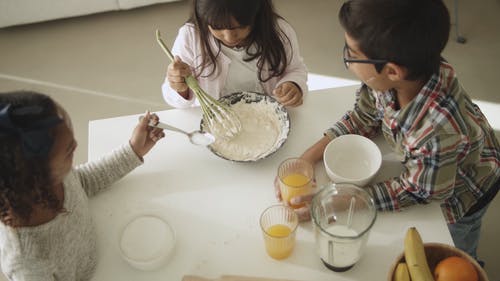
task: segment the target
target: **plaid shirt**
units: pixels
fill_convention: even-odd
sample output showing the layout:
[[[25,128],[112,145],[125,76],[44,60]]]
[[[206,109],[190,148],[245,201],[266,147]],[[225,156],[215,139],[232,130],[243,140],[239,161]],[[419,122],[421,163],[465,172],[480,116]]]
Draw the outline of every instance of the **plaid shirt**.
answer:
[[[399,176],[366,187],[373,197],[379,210],[398,210],[419,203],[428,203],[432,200],[440,200],[443,213],[448,223],[454,223],[459,219],[491,188],[496,188],[495,183],[500,177],[500,147],[492,129],[478,107],[470,99],[459,83],[451,66],[443,62],[439,74],[434,74],[411,102],[404,109],[398,109],[394,90],[377,92],[364,85],[358,90],[356,103],[354,109],[346,113],[342,119],[324,133],[332,138],[346,134],[358,134],[368,137],[372,137],[381,131],[389,144],[401,158],[406,170]]]

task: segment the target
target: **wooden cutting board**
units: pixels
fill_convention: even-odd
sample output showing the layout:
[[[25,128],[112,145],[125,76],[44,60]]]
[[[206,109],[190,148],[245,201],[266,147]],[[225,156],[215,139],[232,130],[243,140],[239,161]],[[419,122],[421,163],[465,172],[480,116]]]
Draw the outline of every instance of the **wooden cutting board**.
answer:
[[[295,281],[297,280],[281,279],[264,278],[260,277],[240,276],[229,275],[225,275],[215,279],[211,279],[192,275],[187,275],[183,277],[182,281]]]

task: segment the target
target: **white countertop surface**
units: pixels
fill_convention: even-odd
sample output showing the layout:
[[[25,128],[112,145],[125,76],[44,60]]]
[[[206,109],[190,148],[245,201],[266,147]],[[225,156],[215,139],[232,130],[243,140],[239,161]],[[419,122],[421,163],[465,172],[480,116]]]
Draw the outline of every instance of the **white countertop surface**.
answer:
[[[298,227],[296,248],[290,257],[281,261],[274,260],[266,255],[259,223],[259,215],[266,207],[277,203],[274,195],[273,182],[279,163],[286,158],[297,156],[322,136],[323,131],[341,117],[354,103],[356,86],[314,91],[308,94],[303,105],[298,108],[290,109],[291,129],[288,139],[282,148],[270,157],[254,163],[233,163],[217,157],[206,148],[192,145],[184,135],[165,130],[166,136],[145,158],[145,163],[104,192],[91,199],[90,206],[97,226],[99,263],[93,280],[165,280],[170,281],[181,280],[183,275],[192,274],[212,278],[229,274],[300,280],[386,280],[388,271],[395,258],[402,252],[404,236],[408,227],[416,226],[425,242],[439,242],[454,245],[438,204],[419,205],[397,213],[380,213],[371,231],[364,256],[351,270],[341,273],[333,272],[324,267],[316,252],[311,222],[303,223]],[[177,242],[171,260],[163,267],[154,271],[142,271],[132,268],[121,258],[119,248],[120,231],[128,221],[139,214],[153,214],[166,220],[176,232]],[[89,125],[89,160],[95,159],[123,143],[127,142],[139,115],[131,115],[108,119],[91,121]],[[189,131],[198,129],[201,114],[199,109],[174,109],[157,113],[162,121]],[[384,160],[377,179],[383,179],[400,171],[401,165],[381,139],[376,139],[382,151]],[[323,165],[319,163],[316,167],[316,176],[319,187],[328,181]]]

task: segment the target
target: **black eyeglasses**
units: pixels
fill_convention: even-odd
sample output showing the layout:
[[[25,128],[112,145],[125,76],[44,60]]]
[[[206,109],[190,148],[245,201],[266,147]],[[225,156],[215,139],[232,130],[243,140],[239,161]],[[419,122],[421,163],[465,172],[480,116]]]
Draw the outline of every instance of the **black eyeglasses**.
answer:
[[[380,72],[385,64],[389,61],[385,60],[377,59],[351,59],[349,53],[348,47],[345,43],[343,50],[343,61],[346,68],[349,68],[350,64],[353,63],[357,63],[374,64],[378,72]]]

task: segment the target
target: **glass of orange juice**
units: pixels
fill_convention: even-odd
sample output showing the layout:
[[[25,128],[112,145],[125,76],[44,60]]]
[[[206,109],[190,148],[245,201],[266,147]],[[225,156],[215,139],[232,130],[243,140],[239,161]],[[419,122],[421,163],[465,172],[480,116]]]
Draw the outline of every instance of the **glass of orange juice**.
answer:
[[[275,259],[285,259],[291,254],[295,245],[295,234],[298,224],[298,216],[292,208],[282,205],[273,205],[264,210],[260,218],[260,224],[263,234],[266,250],[269,256]]]
[[[313,186],[314,170],[312,165],[308,162],[300,158],[290,158],[283,161],[278,168],[278,173],[279,183],[282,200],[293,208],[300,208],[304,206],[304,203],[296,205],[291,204],[290,199],[296,196],[305,195],[313,193]]]

